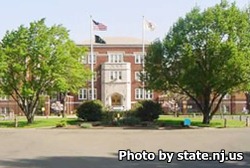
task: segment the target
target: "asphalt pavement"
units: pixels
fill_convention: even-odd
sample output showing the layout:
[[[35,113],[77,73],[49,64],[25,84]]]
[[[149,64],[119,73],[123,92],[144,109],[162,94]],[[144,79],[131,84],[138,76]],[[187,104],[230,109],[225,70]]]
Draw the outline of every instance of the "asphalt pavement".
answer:
[[[195,129],[181,129],[161,130],[139,129],[106,128],[98,129],[47,129],[0,129],[0,168],[133,168],[137,167],[154,168],[188,168],[199,167],[204,168],[209,167],[218,168],[222,167],[231,168],[245,168],[250,167],[250,128],[217,129],[213,128]]]

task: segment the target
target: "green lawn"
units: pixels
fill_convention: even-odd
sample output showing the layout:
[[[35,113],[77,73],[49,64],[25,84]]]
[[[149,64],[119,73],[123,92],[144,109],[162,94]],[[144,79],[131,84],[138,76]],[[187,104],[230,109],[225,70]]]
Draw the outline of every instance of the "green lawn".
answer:
[[[35,120],[33,124],[27,124],[27,120],[23,117],[19,117],[18,120],[18,128],[34,128],[51,127],[55,127],[56,125],[64,120],[67,124],[68,125],[76,125],[78,122],[76,118],[64,118],[64,119],[60,117],[56,118],[35,118]],[[14,120],[6,120],[4,121],[0,121],[0,128],[13,128],[15,127],[15,123]]]
[[[209,125],[202,124],[202,116],[191,117],[189,116],[183,116],[175,117],[171,115],[161,115],[157,121],[155,123],[159,126],[170,126],[179,127],[182,125],[180,124],[185,118],[189,118],[191,121],[191,126],[205,127],[209,127],[220,128],[224,127],[224,119],[213,119]],[[18,117],[18,128],[39,128],[50,127],[54,127],[60,123],[65,123],[68,125],[79,125],[81,122],[76,119],[78,118],[71,118],[51,117],[47,118],[35,117],[35,120],[33,124],[27,124],[27,121],[25,117]],[[230,128],[234,128],[245,127],[246,124],[245,121],[234,120],[232,119],[227,119],[227,127]],[[11,120],[7,120],[3,121],[1,117],[0,119],[0,128],[13,128],[15,127],[15,123],[13,119]]]
[[[161,115],[157,121],[156,120],[157,124],[159,124],[167,126],[180,126],[180,124],[185,118],[189,118],[191,120],[191,124],[192,126],[205,127],[212,127],[219,128],[224,127],[224,119],[212,119],[210,125],[202,124],[202,116],[198,116],[193,118],[194,117],[182,116],[176,117],[168,115]],[[227,120],[227,127],[232,128],[241,127],[245,127],[246,123],[243,121],[228,119]]]

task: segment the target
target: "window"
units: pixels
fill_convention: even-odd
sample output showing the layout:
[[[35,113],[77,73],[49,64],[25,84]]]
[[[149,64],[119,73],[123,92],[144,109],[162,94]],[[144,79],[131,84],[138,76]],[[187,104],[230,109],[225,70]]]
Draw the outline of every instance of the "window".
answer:
[[[145,99],[152,99],[153,97],[152,91],[150,90],[146,90],[145,93]]]
[[[94,81],[97,81],[97,72],[94,72]]]
[[[230,94],[227,93],[223,98],[223,100],[227,100],[230,99]]]
[[[122,72],[120,71],[110,71],[110,80],[117,80],[117,79],[121,80],[122,78]]]
[[[112,63],[118,63],[123,62],[123,54],[119,53],[111,53],[113,54],[109,54],[109,62]]]
[[[121,80],[122,78],[122,72],[120,70],[118,73],[118,79]]]
[[[5,101],[3,100],[8,100],[9,98],[9,96],[5,95],[0,95],[0,100]]]
[[[141,78],[141,73],[138,71],[136,71],[135,74],[135,80],[137,81],[141,81],[140,76]]]
[[[79,61],[83,64],[86,64],[87,62],[87,56],[83,55],[83,57],[82,55]]]
[[[136,88],[135,91],[135,99],[143,99],[143,89],[141,88]],[[153,98],[153,94],[151,90],[145,90],[144,95],[146,100],[147,99],[152,99]]]
[[[94,72],[93,75],[93,80],[96,81],[97,79],[97,72]]]
[[[135,64],[140,64],[144,62],[144,56],[141,54],[135,54]]]
[[[91,100],[92,98],[92,89],[88,89],[88,99]],[[97,91],[98,90],[94,89],[94,99],[98,98],[97,97]]]
[[[86,99],[91,100],[91,94],[92,96],[91,91],[91,89],[83,88],[79,90],[78,97],[79,100],[88,100]],[[97,95],[97,91],[98,90],[94,89],[94,99],[96,99]]]
[[[136,88],[135,91],[135,99],[143,99],[143,89],[141,88]]]
[[[88,63],[91,64],[91,54],[89,54],[88,57]],[[93,62],[95,65],[96,61],[96,55],[94,53],[93,58]]]
[[[87,98],[87,89],[85,88],[81,89],[80,88],[78,95],[78,99],[81,100],[86,100]]]
[[[5,114],[9,113],[10,110],[9,107],[2,107],[0,113]]]

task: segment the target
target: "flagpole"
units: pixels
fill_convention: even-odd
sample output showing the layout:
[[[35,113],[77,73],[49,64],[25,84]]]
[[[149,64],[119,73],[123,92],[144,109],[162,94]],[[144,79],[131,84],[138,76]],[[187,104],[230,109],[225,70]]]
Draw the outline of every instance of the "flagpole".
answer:
[[[143,58],[142,65],[142,73],[144,76],[144,68],[145,54],[145,18],[143,15],[142,28],[142,54]],[[144,101],[145,99],[145,84],[143,79],[142,81],[142,93],[143,91],[142,95]]]
[[[91,100],[94,100],[94,77],[93,79],[94,75],[94,67],[93,63],[94,65],[93,57],[94,59],[93,46],[93,24],[92,17],[90,14],[90,35],[91,51],[91,70],[92,74],[91,79]]]

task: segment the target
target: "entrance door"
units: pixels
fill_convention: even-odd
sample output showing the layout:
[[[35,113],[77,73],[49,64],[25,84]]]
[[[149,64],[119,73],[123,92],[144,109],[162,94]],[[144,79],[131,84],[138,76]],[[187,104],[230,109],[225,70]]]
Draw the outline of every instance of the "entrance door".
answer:
[[[116,93],[112,95],[111,98],[111,103],[113,107],[116,106],[122,106],[122,95],[121,95],[117,93]]]

